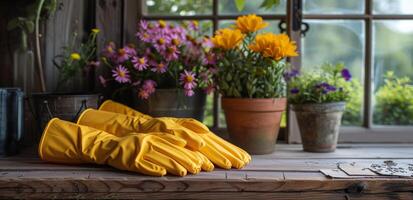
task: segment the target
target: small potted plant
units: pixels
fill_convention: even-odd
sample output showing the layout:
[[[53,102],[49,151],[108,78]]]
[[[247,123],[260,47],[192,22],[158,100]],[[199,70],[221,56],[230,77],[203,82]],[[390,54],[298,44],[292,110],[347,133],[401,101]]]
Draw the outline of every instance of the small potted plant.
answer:
[[[331,65],[333,64],[324,64],[319,70],[301,74],[295,70],[289,71],[286,75],[288,82],[288,101],[292,110],[295,112],[302,140],[304,151],[313,152],[330,152],[335,151],[337,143],[340,125],[346,102],[350,97],[350,93],[352,90],[351,75],[348,69],[345,68],[343,64]]]
[[[241,16],[237,19],[235,28],[218,30],[212,40],[216,54],[218,63],[218,71],[216,77],[218,89],[222,96],[222,107],[225,113],[228,131],[231,140],[236,144],[252,154],[264,154],[273,152],[279,129],[282,112],[286,109],[285,86],[285,82],[283,79],[283,74],[287,64],[282,60],[287,57],[297,56],[296,45],[286,34],[258,33],[258,31],[264,28],[268,25],[260,16],[253,15]]]
[[[92,93],[91,92],[93,88],[91,87],[95,80],[94,70],[99,64],[96,60],[96,39],[99,29],[92,29],[85,42],[79,44],[76,33],[74,33],[71,44],[63,47],[62,55],[57,55],[53,61],[59,72],[57,86],[53,92],[37,93],[32,94],[33,103],[35,109],[36,119],[40,126],[41,130],[51,117],[58,117],[62,119],[74,121],[81,111],[89,107],[97,108],[100,94]]]
[[[140,21],[137,34],[138,41],[137,45],[129,44],[118,49],[112,41],[102,50],[102,65],[110,72],[106,76],[102,75],[99,78],[103,86],[111,88],[108,91],[114,91],[111,97],[119,101],[130,105],[140,111],[153,116],[162,116],[191,117],[202,121],[206,99],[206,93],[211,93],[215,89],[212,79],[215,69],[215,55],[210,51],[211,43],[208,38],[203,36],[203,33],[197,21],[186,22],[182,24],[175,24],[161,20],[154,22]]]

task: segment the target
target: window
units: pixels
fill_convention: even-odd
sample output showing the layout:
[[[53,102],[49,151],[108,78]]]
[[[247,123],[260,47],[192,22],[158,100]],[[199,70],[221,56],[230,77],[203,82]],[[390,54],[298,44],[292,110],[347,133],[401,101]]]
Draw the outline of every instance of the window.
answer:
[[[247,0],[244,10],[240,12],[236,9],[235,0],[144,0],[135,2],[131,1],[125,1],[126,19],[136,20],[136,13],[138,18],[149,20],[163,19],[176,21],[187,20],[199,20],[203,27],[211,33],[220,28],[227,27],[228,23],[236,19],[239,15],[253,13],[260,15],[270,22],[269,31],[278,32],[287,31],[298,44],[300,56],[291,60],[294,65],[304,70],[310,70],[326,62],[342,62],[350,69],[357,84],[357,88],[353,94],[353,100],[347,104],[347,109],[343,119],[343,125],[340,138],[341,142],[372,142],[413,141],[413,137],[409,134],[413,133],[413,88],[412,83],[409,79],[413,79],[413,8],[409,0],[282,0],[278,7],[267,10],[259,7],[263,0]],[[225,128],[225,120],[219,105],[219,98],[216,94],[208,97],[208,108],[205,122],[213,128]],[[294,21],[300,20],[300,14],[302,14],[302,29],[308,25],[308,31],[288,29],[283,27],[292,27]],[[297,128],[290,116],[289,129],[289,138],[293,143]],[[125,29],[133,34],[135,27],[125,27]],[[127,18],[134,12],[133,18]],[[302,13],[296,11],[301,7]]]

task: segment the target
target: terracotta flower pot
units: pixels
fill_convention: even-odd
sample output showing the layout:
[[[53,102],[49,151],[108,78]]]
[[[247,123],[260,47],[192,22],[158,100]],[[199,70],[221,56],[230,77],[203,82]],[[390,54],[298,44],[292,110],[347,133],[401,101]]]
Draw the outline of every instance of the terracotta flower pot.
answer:
[[[282,113],[286,107],[286,99],[284,98],[255,99],[245,98],[222,98],[222,107],[225,113],[227,127],[231,141],[236,145],[242,148],[251,154],[267,154],[273,152],[278,135]]]
[[[311,104],[291,105],[291,107],[295,112],[301,135],[303,146],[304,151],[313,152],[331,152],[335,151],[337,145],[338,135],[342,117],[345,107],[345,102],[337,102],[333,103]]]

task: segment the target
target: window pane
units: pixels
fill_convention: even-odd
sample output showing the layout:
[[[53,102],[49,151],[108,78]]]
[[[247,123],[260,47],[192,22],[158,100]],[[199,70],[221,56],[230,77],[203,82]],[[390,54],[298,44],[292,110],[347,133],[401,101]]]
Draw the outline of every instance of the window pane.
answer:
[[[364,13],[364,7],[365,1],[363,0],[303,0],[303,10],[304,14],[360,14]]]
[[[308,20],[307,22],[311,27],[302,40],[302,65],[304,70],[309,71],[326,62],[333,63],[343,62],[353,75],[353,82],[357,85],[357,89],[352,94],[352,100],[347,103],[347,108],[343,118],[343,125],[362,125],[362,120],[363,88],[362,88],[364,68],[364,21],[348,20],[330,20],[326,21],[316,20]]]
[[[413,14],[413,9],[412,0],[373,0],[373,13],[376,14]]]
[[[394,20],[390,21],[376,21],[373,25],[373,35],[374,39],[373,43],[374,85],[375,98],[374,99],[374,115],[373,120],[375,124],[386,125],[413,125],[413,83],[412,85],[413,74],[413,20]]]
[[[183,16],[194,15],[212,15],[212,0],[145,0],[143,7],[143,13],[147,15],[179,15]]]
[[[213,22],[209,20],[196,20],[198,21],[201,33],[201,34],[206,35],[211,35],[213,32]],[[189,22],[191,21],[185,20],[164,20],[168,23],[177,24],[184,24]],[[151,19],[150,22],[153,22]]]
[[[262,32],[268,32],[279,33],[280,31],[278,27],[280,20],[264,20],[270,24],[264,29],[260,31]],[[219,29],[224,28],[228,28],[232,25],[234,25],[235,21],[236,20],[221,20],[220,22],[219,20],[218,27]]]
[[[234,0],[218,0],[219,2],[218,6],[219,14],[222,15],[234,15],[245,14],[254,13],[259,15],[260,14],[285,14],[286,12],[286,0],[281,0],[280,4],[276,7],[274,7],[270,9],[260,8],[260,5],[265,1],[263,0],[246,0],[244,9],[240,12],[239,12],[237,8]]]

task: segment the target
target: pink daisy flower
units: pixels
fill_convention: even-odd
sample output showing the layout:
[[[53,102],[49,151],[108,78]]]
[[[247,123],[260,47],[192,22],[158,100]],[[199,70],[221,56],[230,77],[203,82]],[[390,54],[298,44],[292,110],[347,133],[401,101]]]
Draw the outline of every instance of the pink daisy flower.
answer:
[[[146,57],[133,57],[131,62],[133,63],[134,68],[138,70],[138,71],[142,71],[146,69],[149,65],[148,66],[148,61]]]
[[[158,73],[165,73],[167,69],[167,64],[162,62],[158,63],[154,62],[152,66],[154,67],[151,70]]]
[[[126,83],[130,82],[130,79],[129,72],[124,66],[120,65],[118,65],[116,69],[112,70],[113,76],[117,82],[122,83]]]
[[[180,74],[180,80],[181,84],[183,84],[185,90],[190,90],[194,89],[197,85],[195,78],[195,74],[194,73],[190,71],[184,70],[184,72]]]

